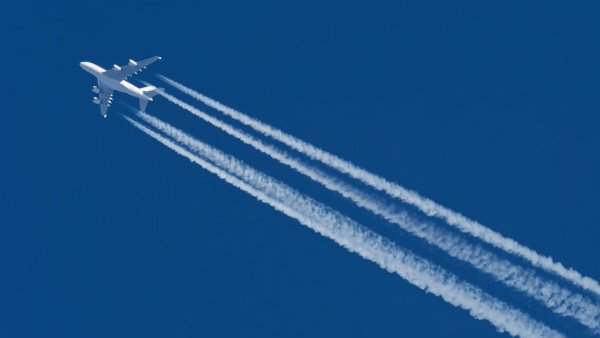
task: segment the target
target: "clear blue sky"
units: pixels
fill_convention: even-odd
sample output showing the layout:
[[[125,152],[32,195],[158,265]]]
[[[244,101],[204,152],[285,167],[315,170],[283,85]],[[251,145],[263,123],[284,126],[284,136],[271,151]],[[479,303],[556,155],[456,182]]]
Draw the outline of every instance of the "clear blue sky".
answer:
[[[468,2],[348,2],[216,1],[208,2],[148,1],[18,2],[5,5],[1,16],[3,77],[0,93],[0,337],[500,337],[493,328],[349,252],[214,177],[135,130],[118,116],[127,110],[115,104],[105,120],[92,102],[94,79],[78,67],[81,60],[106,67],[159,54],[164,58],[143,72],[141,78],[159,84],[153,73],[162,73],[223,102],[315,144],[431,198],[592,277],[600,279],[598,218],[600,155],[600,60],[598,4],[592,1],[574,3]],[[368,225],[382,223],[376,217],[357,211],[348,203],[157,97],[148,110],[260,169],[349,214]],[[135,99],[117,93],[116,98],[135,105]],[[425,253],[428,249],[399,238]]]

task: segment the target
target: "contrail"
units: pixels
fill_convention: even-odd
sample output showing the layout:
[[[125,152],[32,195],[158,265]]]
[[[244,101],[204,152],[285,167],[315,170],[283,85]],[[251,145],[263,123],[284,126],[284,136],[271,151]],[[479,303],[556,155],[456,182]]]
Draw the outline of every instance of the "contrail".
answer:
[[[404,211],[400,212],[389,206],[377,202],[361,191],[338,180],[315,168],[309,166],[279,150],[275,147],[268,145],[205,113],[160,90],[159,94],[169,100],[262,152],[318,182],[327,188],[337,192],[362,207],[401,227],[410,233],[445,251],[451,256],[462,260],[471,264],[478,269],[492,276],[497,280],[526,294],[537,300],[558,315],[571,317],[600,334],[600,309],[592,301],[561,287],[557,284],[540,278],[535,272],[521,267],[499,257],[477,245],[473,245],[461,238],[438,228],[434,225],[421,223],[411,217]],[[183,132],[156,118],[130,107],[132,111],[138,112],[138,116],[158,130],[192,149],[202,148],[191,141]]]
[[[442,206],[429,199],[375,174],[369,172],[351,163],[271,126],[222,104],[177,82],[162,75],[156,75],[162,80],[176,88],[211,107],[265,135],[270,137],[315,160],[319,161],[368,185],[416,207],[427,215],[440,218],[462,231],[482,240],[487,243],[527,260],[533,265],[554,273],[589,291],[591,291],[600,297],[600,285],[596,280],[582,275],[572,268],[565,268],[560,262],[556,262],[550,257],[539,254],[533,250],[482,225],[456,212]]]
[[[471,284],[458,280],[458,278],[426,260],[394,245],[390,241],[371,231],[333,210],[301,194],[295,190],[252,168],[232,157],[185,134],[181,135],[190,139],[190,143],[197,145],[200,156],[194,154],[175,142],[129,118],[125,117],[131,124],[169,148],[231,184],[322,235],[331,239],[344,248],[378,264],[381,268],[399,275],[415,286],[440,297],[457,307],[467,310],[474,318],[489,320],[499,331],[522,337],[564,337],[562,334],[533,319],[526,314],[496,299]]]

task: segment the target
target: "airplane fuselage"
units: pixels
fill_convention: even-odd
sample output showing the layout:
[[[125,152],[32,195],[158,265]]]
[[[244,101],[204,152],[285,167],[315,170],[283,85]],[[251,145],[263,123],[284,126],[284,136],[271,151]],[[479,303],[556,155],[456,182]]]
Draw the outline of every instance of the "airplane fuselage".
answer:
[[[99,82],[107,86],[116,91],[122,92],[138,98],[143,99],[150,101],[153,101],[151,97],[146,96],[142,90],[125,80],[119,81],[111,78],[105,74],[105,69],[90,62],[81,62],[80,65],[85,71],[91,74],[97,78]]]

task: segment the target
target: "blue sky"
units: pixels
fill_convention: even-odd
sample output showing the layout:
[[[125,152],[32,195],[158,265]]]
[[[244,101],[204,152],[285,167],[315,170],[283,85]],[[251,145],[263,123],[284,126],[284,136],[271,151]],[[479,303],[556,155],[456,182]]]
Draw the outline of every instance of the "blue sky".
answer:
[[[153,75],[158,72],[431,198],[595,279],[600,278],[597,208],[599,204],[600,135],[596,132],[599,120],[600,64],[598,5],[591,1],[574,4],[547,3],[413,2],[219,2],[109,1],[82,3],[26,1],[7,5],[0,24],[5,47],[0,123],[0,242],[1,290],[0,335],[7,337],[169,337],[228,336],[463,337],[500,336],[488,322],[479,321],[340,247],[213,176],[143,135],[118,116],[127,109],[114,104],[105,120],[92,102],[94,79],[78,67],[80,61],[91,61],[105,68],[156,55],[164,57],[139,77],[161,85]],[[380,227],[383,222],[158,97],[148,111],[370,226]],[[502,295],[489,281],[447,261],[409,237],[398,235],[397,241],[484,284],[491,293]],[[568,322],[549,322],[583,337],[587,333]],[[135,106],[135,99],[118,93],[115,97]],[[161,84],[192,104],[197,102]],[[534,314],[546,320],[546,312]]]

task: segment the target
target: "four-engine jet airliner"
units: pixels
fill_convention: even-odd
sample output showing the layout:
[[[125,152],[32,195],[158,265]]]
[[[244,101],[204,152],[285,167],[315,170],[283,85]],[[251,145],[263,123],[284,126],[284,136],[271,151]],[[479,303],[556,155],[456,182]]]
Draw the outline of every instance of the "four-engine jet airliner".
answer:
[[[103,117],[107,117],[107,109],[112,102],[113,91],[119,91],[139,98],[140,105],[140,109],[144,111],[148,102],[154,100],[151,98],[158,93],[157,88],[153,86],[139,88],[125,80],[132,75],[144,69],[149,65],[154,62],[161,59],[161,57],[156,56],[140,61],[136,62],[130,59],[127,65],[120,67],[116,65],[110,70],[106,70],[90,62],[81,62],[80,65],[83,69],[96,77],[98,81],[98,85],[92,88],[93,92],[99,94],[98,97],[94,97],[92,102],[100,105],[100,110]]]

